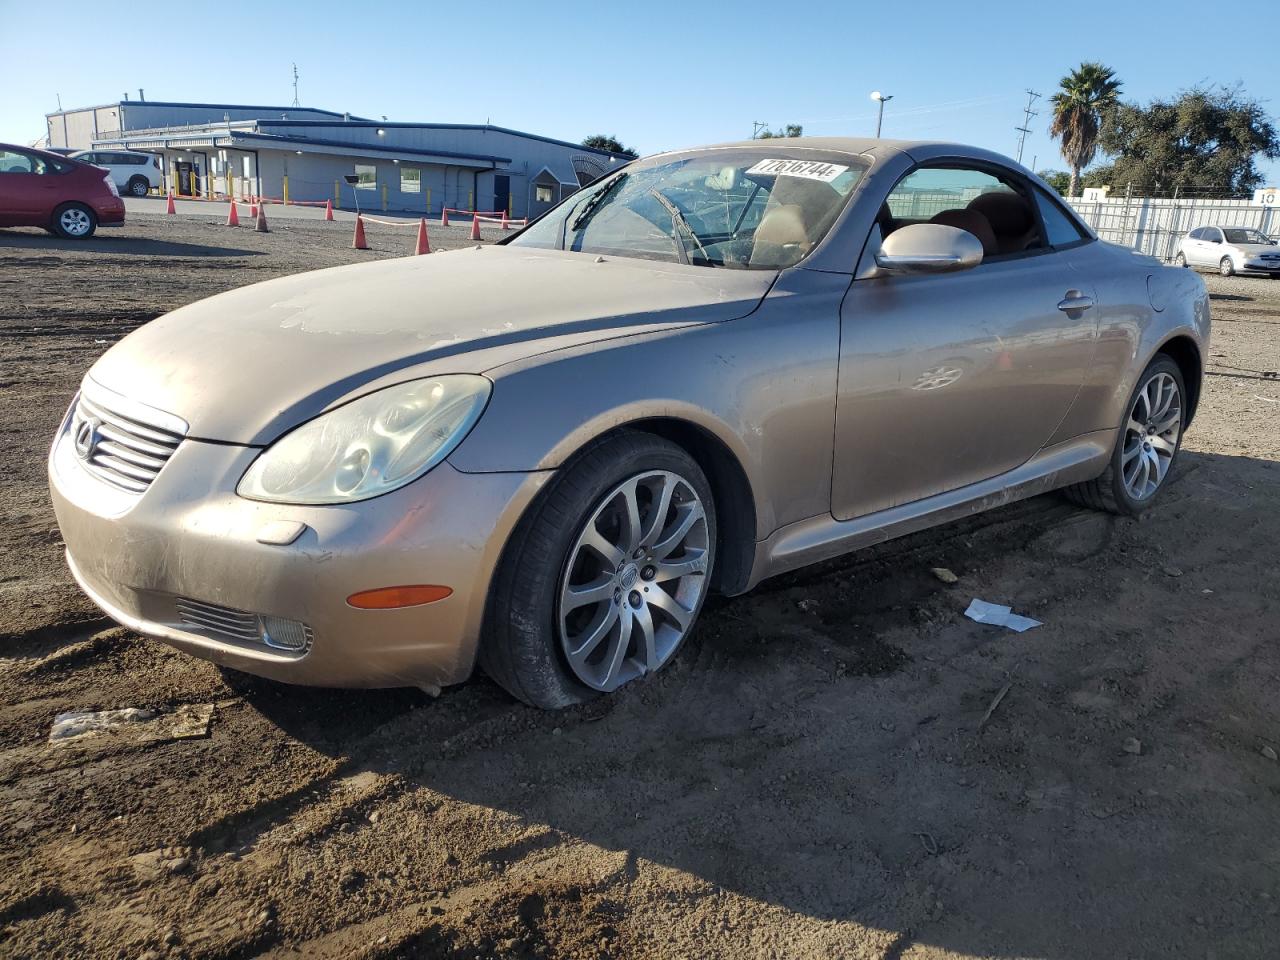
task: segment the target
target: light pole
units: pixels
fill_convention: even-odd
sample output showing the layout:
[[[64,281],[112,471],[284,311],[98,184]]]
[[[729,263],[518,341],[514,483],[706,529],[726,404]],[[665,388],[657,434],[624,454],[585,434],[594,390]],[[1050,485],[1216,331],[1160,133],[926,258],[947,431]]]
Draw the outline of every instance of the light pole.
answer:
[[[880,138],[884,109],[884,104],[889,100],[893,99],[893,95],[886,95],[879,91],[873,91],[870,95],[871,99],[878,101],[879,105],[876,132],[876,138]]]

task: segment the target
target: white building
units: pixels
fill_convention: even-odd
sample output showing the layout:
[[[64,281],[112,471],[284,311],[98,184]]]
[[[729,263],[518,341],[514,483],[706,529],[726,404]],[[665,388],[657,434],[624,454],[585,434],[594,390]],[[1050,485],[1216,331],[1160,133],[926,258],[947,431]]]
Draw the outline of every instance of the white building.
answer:
[[[125,100],[100,106],[63,111],[47,115],[49,146],[66,149],[127,149],[161,154],[167,186],[175,195],[248,198],[256,196],[295,201],[333,201],[337,207],[439,214],[442,207],[508,212],[514,217],[535,216],[628,158],[571,143],[494,126],[376,121],[319,109]]]

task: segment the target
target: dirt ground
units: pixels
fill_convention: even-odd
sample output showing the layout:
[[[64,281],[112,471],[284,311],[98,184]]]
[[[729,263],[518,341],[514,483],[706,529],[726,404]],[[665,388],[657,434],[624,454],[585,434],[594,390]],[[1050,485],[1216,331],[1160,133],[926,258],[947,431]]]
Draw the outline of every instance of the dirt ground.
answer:
[[[276,221],[269,236],[192,219],[134,217],[126,228],[74,245],[32,231],[0,230],[0,530],[0,954],[25,957],[860,958],[1274,958],[1280,921],[1280,728],[1277,543],[1280,538],[1280,383],[1259,374],[1280,369],[1280,281],[1208,278],[1215,316],[1213,371],[1174,480],[1144,520],[1117,520],[1045,496],[767,583],[743,598],[714,600],[678,661],[653,679],[579,709],[551,715],[519,706],[482,676],[433,700],[416,691],[340,692],[292,688],[231,674],[110,625],[76,590],[66,570],[43,476],[46,448],[82,373],[108,344],[161,312],[224,289],[311,267],[408,252],[411,231],[371,230],[372,254],[350,250],[346,225]],[[46,743],[53,717],[64,710],[138,707],[169,712],[185,704],[215,704],[209,737],[144,743],[108,737],[79,746]],[[971,597],[1009,604],[1045,625],[1020,635],[961,616]],[[436,246],[467,242],[457,227],[432,234]],[[951,568],[959,582],[940,583],[932,567]]]

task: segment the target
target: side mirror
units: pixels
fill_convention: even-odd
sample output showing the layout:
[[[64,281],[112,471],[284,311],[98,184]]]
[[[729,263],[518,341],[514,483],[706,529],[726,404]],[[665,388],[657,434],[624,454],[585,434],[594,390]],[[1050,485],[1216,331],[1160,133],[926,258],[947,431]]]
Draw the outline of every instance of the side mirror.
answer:
[[[892,275],[907,275],[941,273],[969,269],[978,266],[983,260],[983,245],[973,234],[959,228],[938,224],[910,224],[893,231],[882,243],[874,259],[881,273]]]

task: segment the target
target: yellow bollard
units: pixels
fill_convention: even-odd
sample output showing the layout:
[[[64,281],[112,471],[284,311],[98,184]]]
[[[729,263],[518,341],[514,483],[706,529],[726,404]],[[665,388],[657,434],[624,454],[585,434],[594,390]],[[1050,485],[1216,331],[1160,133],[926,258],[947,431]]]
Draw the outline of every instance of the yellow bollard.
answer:
[[[282,195],[283,205],[290,205],[289,192],[289,179],[287,174],[282,176]]]
[[[513,213],[513,199],[514,195],[511,193],[509,193],[507,207],[507,211],[508,217],[511,217]]]
[[[468,191],[468,210],[472,212],[476,211],[475,210],[474,199],[474,191]]]
[[[381,187],[381,197],[382,211],[386,212],[388,208],[387,184],[383,184]]]
[[[427,186],[426,191],[426,208],[427,213],[430,213],[431,207],[431,188]]]
[[[194,170],[190,170],[189,173],[189,184],[190,194],[193,198],[198,197],[198,194],[196,184],[196,176]]]
[[[334,194],[333,205],[334,209],[338,209],[340,204],[340,181],[335,179],[334,184]]]

